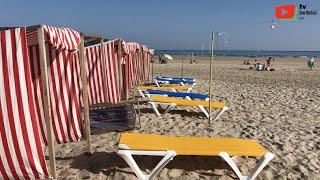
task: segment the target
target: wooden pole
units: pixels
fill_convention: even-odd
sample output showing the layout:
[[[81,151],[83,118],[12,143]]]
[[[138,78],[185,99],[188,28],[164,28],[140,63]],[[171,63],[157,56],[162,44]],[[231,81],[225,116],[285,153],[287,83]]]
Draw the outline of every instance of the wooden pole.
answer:
[[[121,72],[122,74],[121,61],[122,55],[122,51],[121,46],[122,48],[121,40],[119,39],[117,40],[118,54],[117,52],[118,58],[118,80],[119,88],[118,86],[119,90],[118,88],[119,91],[117,91],[121,94],[122,94],[121,90],[124,90],[123,85],[123,83],[121,83],[121,79],[120,77],[122,76]]]
[[[37,29],[39,46],[41,74],[43,90],[42,94],[43,96],[44,113],[45,117],[46,124],[47,138],[49,154],[49,160],[50,172],[51,176],[55,179],[57,178],[56,168],[55,153],[53,136],[52,129],[50,105],[49,100],[50,94],[48,86],[48,75],[47,68],[49,67],[47,63],[46,56],[45,44],[44,31],[42,26],[38,27]]]
[[[88,86],[86,74],[85,64],[85,60],[84,41],[84,37],[85,36],[81,35],[81,41],[79,49],[80,55],[80,70],[82,85],[83,100],[83,104],[85,128],[85,134],[87,142],[87,152],[90,156],[92,152],[91,143],[91,137],[90,127],[89,110],[88,91]]]
[[[103,90],[105,94],[105,102],[107,102],[107,93],[106,78],[106,69],[105,65],[106,67],[105,61],[106,63],[105,59],[106,61],[105,54],[105,50],[103,44],[104,42],[102,37],[100,41],[101,47],[101,54],[102,54],[101,56],[102,60],[101,58],[102,68],[103,77],[102,82],[103,86]]]
[[[154,65],[155,61],[150,62],[152,63],[152,67],[151,74],[152,72],[151,83],[154,79]]]
[[[181,67],[182,65],[182,71],[181,74],[182,72],[181,77],[182,79],[184,76],[184,58],[182,53]]]
[[[216,33],[212,32],[211,43],[211,51],[210,66],[210,75],[209,90],[209,112],[208,127],[209,129],[211,122],[211,97],[212,93],[211,95],[212,81],[212,64],[214,52],[213,53],[214,49],[214,42],[215,34]]]

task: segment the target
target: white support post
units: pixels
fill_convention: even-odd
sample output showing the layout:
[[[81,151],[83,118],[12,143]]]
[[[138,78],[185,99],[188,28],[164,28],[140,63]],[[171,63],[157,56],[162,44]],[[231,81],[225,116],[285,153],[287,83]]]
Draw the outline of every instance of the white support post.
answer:
[[[55,151],[54,146],[54,142],[52,130],[51,115],[49,99],[50,97],[50,92],[48,86],[48,75],[47,68],[50,66],[47,64],[46,55],[45,44],[44,31],[42,26],[37,29],[39,46],[41,74],[43,90],[42,94],[43,96],[44,113],[45,117],[46,124],[47,138],[49,155],[49,159],[50,173],[53,179],[57,178],[56,168]]]

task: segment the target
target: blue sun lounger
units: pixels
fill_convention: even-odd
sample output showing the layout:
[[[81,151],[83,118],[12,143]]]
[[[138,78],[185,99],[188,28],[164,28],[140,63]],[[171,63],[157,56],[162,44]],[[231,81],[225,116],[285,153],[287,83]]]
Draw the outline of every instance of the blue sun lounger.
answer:
[[[196,82],[189,80],[177,79],[173,79],[159,78],[155,78],[154,81],[158,87],[159,86],[161,85],[159,84],[174,84],[189,85],[193,86],[197,83]]]
[[[149,89],[144,92],[147,94],[153,94],[162,95],[166,95],[170,97],[175,97],[188,98],[188,97],[192,99],[201,99],[206,100],[210,97],[206,94],[193,93],[177,92],[166,91],[160,90],[155,90]]]
[[[181,78],[175,77],[161,76],[157,76],[157,78],[167,79],[172,80],[180,80],[191,81],[196,82],[196,79],[192,78],[185,77]]]

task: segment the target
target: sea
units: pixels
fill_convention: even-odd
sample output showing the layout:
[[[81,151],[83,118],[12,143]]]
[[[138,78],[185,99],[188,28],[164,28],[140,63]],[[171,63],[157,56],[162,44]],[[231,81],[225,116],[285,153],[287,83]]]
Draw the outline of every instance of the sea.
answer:
[[[254,50],[215,50],[214,53],[215,56],[231,56],[252,57],[265,57],[269,56],[278,57],[308,57],[313,56],[320,57],[320,51],[274,51]],[[167,54],[177,56],[185,55],[196,56],[210,56],[211,52],[208,50],[160,50],[155,50],[155,55]]]

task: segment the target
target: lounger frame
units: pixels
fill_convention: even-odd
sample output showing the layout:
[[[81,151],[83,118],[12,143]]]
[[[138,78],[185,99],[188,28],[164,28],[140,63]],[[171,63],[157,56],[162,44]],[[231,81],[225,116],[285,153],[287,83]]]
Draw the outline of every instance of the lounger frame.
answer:
[[[140,97],[146,98],[146,94],[145,93],[144,94],[145,90],[137,89],[138,93],[142,96]],[[184,90],[185,93],[190,93],[192,89],[192,87],[188,88],[185,92]],[[172,92],[178,92],[173,86],[171,89]]]
[[[173,103],[168,103],[152,101],[151,97],[149,94],[145,94],[145,97],[147,97],[149,101],[148,102],[149,106],[154,110],[155,114],[159,117],[163,116],[171,110],[177,106],[177,104]],[[227,106],[223,107],[224,108],[218,109],[212,108],[213,110],[209,116],[209,113],[204,106],[200,105],[196,106],[204,113],[207,118],[209,118],[214,121],[218,119],[223,113],[229,109]],[[165,111],[161,114],[158,109],[157,106],[159,105],[166,105]],[[186,99],[191,100],[191,98],[187,96],[186,95]],[[209,98],[208,98],[204,101],[209,101]]]
[[[160,80],[154,79],[155,84],[159,87],[161,87],[160,84],[165,84],[166,85],[170,84],[169,80],[165,81],[167,80]],[[181,81],[180,83],[179,81],[180,85],[185,86],[190,85],[188,86],[192,85],[191,86],[192,89],[196,84],[196,82],[193,82],[192,84],[187,84]]]
[[[147,180],[151,179],[157,175],[177,154],[174,150],[160,151],[148,151],[144,150],[144,151],[130,149],[126,144],[119,144],[117,152],[119,156],[123,158],[131,168],[139,179],[143,180]],[[233,170],[240,180],[252,180],[256,178],[257,176],[263,169],[274,157],[273,153],[268,152],[263,155],[258,162],[255,167],[249,175],[250,176],[244,176],[240,171],[234,159],[226,152],[220,152],[219,155],[231,168]],[[132,156],[134,155],[138,155],[159,156],[163,156],[163,158],[155,167],[149,174],[144,174],[137,164],[133,157]]]

